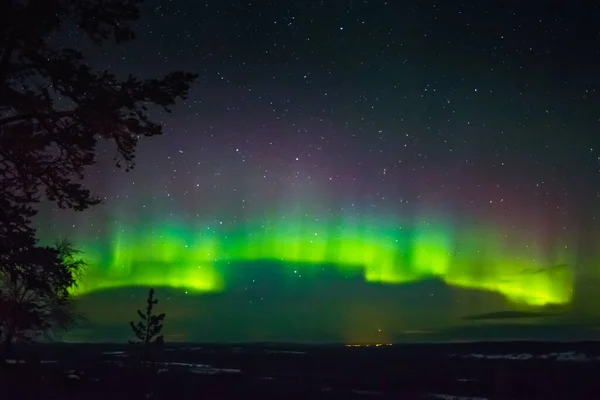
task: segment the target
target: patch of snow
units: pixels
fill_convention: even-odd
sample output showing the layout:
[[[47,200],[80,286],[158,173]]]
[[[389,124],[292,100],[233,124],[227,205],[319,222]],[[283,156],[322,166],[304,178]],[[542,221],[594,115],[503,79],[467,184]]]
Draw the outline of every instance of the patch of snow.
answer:
[[[224,373],[240,373],[242,372],[241,369],[238,369],[229,368],[225,369],[215,369],[218,371]]]
[[[468,354],[463,356],[463,358],[489,359],[492,360],[502,359],[511,360],[528,360],[534,358],[533,354],[525,353],[520,354],[486,354],[488,355],[480,354]]]
[[[159,362],[158,365],[169,366],[183,367],[192,368],[211,368],[211,365],[201,364],[186,363],[180,362]]]
[[[112,351],[108,352],[104,352],[101,354],[106,355],[125,355],[125,351]]]
[[[241,370],[237,369],[221,369],[209,367],[205,367],[207,368],[193,368],[189,370],[189,372],[197,374],[205,374],[210,375],[224,373],[241,373]]]
[[[456,381],[459,382],[476,382],[479,380],[472,378],[457,378]]]
[[[75,370],[71,369],[72,370],[68,370],[65,374],[67,378],[68,379],[75,380],[79,380],[81,379],[79,375],[77,374]]]
[[[544,354],[539,356],[540,359],[548,360],[549,359],[553,359],[557,357],[558,353],[547,353],[549,354]]]
[[[255,379],[262,380],[275,380],[276,378],[268,376],[263,376],[265,377],[259,377]]]
[[[164,373],[170,371],[167,369],[162,368],[158,370],[157,373],[158,374]]]
[[[473,358],[482,359],[486,358],[486,356],[482,354],[466,354],[468,355],[464,355],[463,358]]]
[[[25,360],[18,359],[20,360],[14,359],[5,359],[5,362],[8,364],[25,364],[28,362]],[[39,363],[42,364],[56,364],[59,362],[55,360],[40,360]]]
[[[583,353],[578,353],[574,351],[569,352],[555,353],[550,353],[538,355],[533,355],[529,353],[513,354],[484,354],[476,353],[463,355],[462,358],[469,358],[493,360],[497,360],[501,359],[506,360],[530,360],[535,359],[559,361],[578,362],[585,362],[597,360],[600,360],[598,357],[589,357]]]
[[[182,367],[187,368],[190,372],[198,374],[208,374],[231,373],[241,373],[241,370],[237,369],[215,368],[209,365],[203,364],[198,364],[178,362],[160,362],[156,364],[166,367],[172,366],[173,367]]]
[[[535,357],[531,354],[519,354],[517,355],[510,355],[513,357],[509,359],[516,360],[528,360],[533,358]]]
[[[8,364],[25,364],[26,362],[25,360],[9,359],[5,359],[5,362]]]

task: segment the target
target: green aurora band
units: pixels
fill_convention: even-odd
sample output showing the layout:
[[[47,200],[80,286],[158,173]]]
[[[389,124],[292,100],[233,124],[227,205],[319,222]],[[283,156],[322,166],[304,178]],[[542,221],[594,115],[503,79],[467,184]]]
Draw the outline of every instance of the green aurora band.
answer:
[[[574,275],[569,265],[570,255],[565,250],[548,254],[522,240],[507,241],[506,236],[489,228],[453,230],[449,224],[436,224],[422,221],[409,228],[390,220],[369,221],[346,218],[340,221],[323,222],[305,217],[269,219],[270,223],[246,224],[233,230],[198,227],[191,228],[186,224],[136,226],[132,229],[114,226],[110,245],[97,242],[84,243],[83,250],[89,265],[86,276],[80,280],[76,296],[107,289],[138,286],[171,287],[195,293],[221,292],[227,290],[229,269],[221,268],[225,263],[243,267],[243,262],[275,261],[293,275],[297,265],[336,268],[341,272],[360,273],[367,282],[382,284],[402,284],[428,279],[439,279],[451,286],[499,293],[512,303],[533,306],[570,303],[573,295]],[[563,250],[567,246],[555,246]]]

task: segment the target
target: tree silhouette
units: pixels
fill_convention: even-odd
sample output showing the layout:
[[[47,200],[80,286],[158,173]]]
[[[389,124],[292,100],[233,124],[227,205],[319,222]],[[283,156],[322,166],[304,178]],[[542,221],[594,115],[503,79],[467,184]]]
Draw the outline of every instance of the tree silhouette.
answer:
[[[50,335],[64,329],[70,328],[79,319],[74,309],[70,290],[76,286],[77,279],[85,267],[85,263],[80,257],[70,242],[63,241],[52,247],[38,247],[28,248],[24,251],[10,253],[10,258],[4,257],[4,263],[0,265],[0,336],[7,350],[14,341],[31,341],[42,334]]]
[[[147,304],[145,314],[140,310],[136,311],[140,319],[136,324],[132,321],[130,321],[131,328],[138,341],[129,341],[130,344],[135,345],[141,345],[146,350],[152,347],[161,347],[164,343],[164,339],[162,333],[163,324],[166,314],[164,313],[157,315],[153,314],[153,309],[156,304],[158,304],[158,299],[154,299],[154,289],[150,289],[146,302]]]
[[[185,99],[196,74],[175,71],[161,78],[141,80],[131,75],[121,78],[109,70],[95,70],[86,61],[80,49],[66,47],[57,37],[79,35],[97,46],[133,40],[135,36],[127,25],[138,20],[140,0],[0,0],[0,271],[0,287],[2,291],[2,311],[0,321],[6,340],[29,330],[46,332],[49,324],[58,323],[61,328],[71,317],[67,288],[74,283],[71,266],[62,263],[56,249],[38,246],[31,220],[37,214],[37,204],[45,198],[61,207],[81,211],[100,202],[82,182],[86,168],[96,163],[97,144],[101,141],[112,143],[115,149],[114,161],[127,171],[134,166],[134,154],[140,138],[162,134],[161,126],[149,118],[150,107],[167,113],[179,99]],[[49,281],[39,279],[42,270],[51,277]],[[28,300],[30,294],[35,294],[36,301]],[[39,306],[40,302],[52,307]]]
[[[138,20],[140,0],[0,0],[0,136],[0,254],[19,245],[35,246],[35,232],[29,220],[36,214],[35,204],[45,197],[60,207],[83,210],[100,202],[81,182],[85,169],[96,162],[96,145],[100,139],[115,144],[115,163],[127,170],[133,167],[135,151],[140,138],[162,134],[162,126],[149,118],[149,108],[153,106],[168,112],[178,99],[184,99],[197,75],[183,72],[173,72],[161,78],[141,80],[131,75],[122,80],[108,70],[93,70],[78,49],[61,47],[55,37],[69,29],[69,37],[78,31],[98,46],[111,42],[121,43],[135,38],[127,24]]]

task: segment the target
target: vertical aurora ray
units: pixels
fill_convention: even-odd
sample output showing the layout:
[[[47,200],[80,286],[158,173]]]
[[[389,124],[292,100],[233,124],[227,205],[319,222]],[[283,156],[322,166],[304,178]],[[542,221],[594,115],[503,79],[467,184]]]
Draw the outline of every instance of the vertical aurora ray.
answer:
[[[228,274],[235,273],[220,267],[224,263],[233,263],[243,269],[244,262],[266,261],[275,262],[292,274],[295,265],[302,264],[348,271],[362,270],[365,281],[382,284],[399,284],[434,278],[442,280],[449,285],[498,293],[511,302],[536,306],[568,303],[572,298],[573,272],[566,266],[547,264],[539,249],[529,245],[528,251],[518,250],[490,227],[453,230],[451,225],[426,221],[399,224],[391,219],[359,219],[347,216],[326,221],[295,212],[292,218],[275,218],[249,223],[238,229],[187,228],[184,224],[163,224],[154,229],[135,230],[118,227],[114,230],[110,252],[106,252],[98,245],[83,246],[90,265],[89,274],[81,281],[77,294],[83,294],[110,288],[133,286],[167,286],[193,292],[217,292],[227,290]],[[561,259],[567,265],[570,255],[563,250],[549,256],[553,260]]]
[[[445,276],[451,266],[451,262],[450,258],[452,253],[451,233],[447,230],[432,226],[427,223],[422,223],[416,230],[412,252],[414,256],[413,261],[414,267],[425,275]]]

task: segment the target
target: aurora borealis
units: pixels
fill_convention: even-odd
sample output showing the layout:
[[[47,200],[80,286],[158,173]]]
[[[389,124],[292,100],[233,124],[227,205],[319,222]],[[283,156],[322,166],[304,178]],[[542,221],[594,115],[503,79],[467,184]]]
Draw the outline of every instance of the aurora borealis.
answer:
[[[328,267],[350,272],[360,271],[367,283],[400,284],[438,277],[449,285],[500,293],[510,301],[536,306],[552,304],[567,304],[571,300],[573,285],[572,271],[567,267],[568,254],[557,254],[549,260],[536,249],[518,255],[516,250],[503,245],[502,236],[486,233],[472,233],[457,239],[448,228],[424,222],[415,227],[393,227],[381,222],[346,220],[331,223],[314,221],[307,218],[289,221],[279,217],[274,224],[252,224],[243,231],[222,232],[189,229],[184,226],[168,226],[129,235],[121,231],[115,234],[113,245],[105,249],[85,249],[92,267],[87,278],[80,283],[79,293],[83,294],[99,290],[131,286],[166,286],[199,293],[227,291],[227,273],[221,265],[229,263],[268,261],[280,263],[292,277],[302,278],[295,265],[308,264],[315,268]]]
[[[562,6],[540,8],[534,4],[481,4],[372,1],[240,3],[146,0],[134,43],[99,50],[71,34],[67,39],[86,50],[93,65],[127,74],[154,75],[177,69],[199,72],[200,78],[187,101],[168,115],[155,115],[165,126],[165,136],[141,141],[133,172],[115,170],[111,148],[102,148],[100,164],[85,177],[91,189],[104,199],[103,204],[81,213],[43,207],[36,224],[45,243],[64,236],[74,240],[90,265],[75,294],[91,325],[71,333],[71,340],[98,341],[127,340],[127,324],[149,287],[154,287],[167,315],[168,341],[382,341],[541,337],[595,337],[600,276],[600,156],[597,72],[596,9],[573,11]],[[480,315],[523,316],[502,320],[471,317]],[[526,318],[539,312],[550,317]]]

